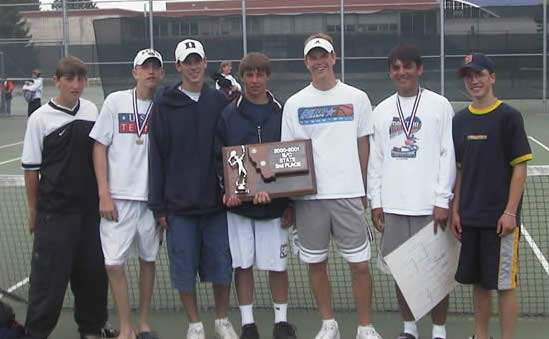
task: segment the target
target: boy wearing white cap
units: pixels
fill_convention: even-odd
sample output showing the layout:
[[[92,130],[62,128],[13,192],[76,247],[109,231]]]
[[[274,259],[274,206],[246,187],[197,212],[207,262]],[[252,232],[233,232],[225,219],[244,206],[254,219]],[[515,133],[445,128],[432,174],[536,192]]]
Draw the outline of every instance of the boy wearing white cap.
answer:
[[[181,82],[167,86],[158,92],[154,99],[154,106],[151,118],[149,168],[149,180],[150,186],[148,203],[160,225],[167,230],[166,234],[172,284],[178,291],[190,323],[187,332],[187,339],[205,339],[205,330],[199,315],[196,294],[196,275],[200,276],[201,281],[212,282],[216,309],[215,331],[217,338],[238,339],[237,335],[227,317],[232,270],[226,214],[222,201],[221,189],[217,176],[214,149],[214,138],[217,121],[228,101],[224,94],[204,84],[204,74],[207,63],[203,46],[199,41],[188,39],[180,42],[175,50],[176,68],[181,75]]]
[[[349,264],[352,274],[353,290],[359,321],[356,339],[376,339],[381,338],[372,325],[371,306],[371,289],[372,283],[369,268],[371,234],[364,215],[366,172],[369,150],[368,136],[372,133],[371,106],[367,93],[338,81],[333,68],[337,59],[330,36],[323,34],[315,34],[306,39],[304,50],[305,64],[312,77],[311,84],[289,98],[284,108],[282,126],[282,141],[301,139],[312,139],[314,161],[317,184],[317,194],[305,196],[295,200],[295,210],[299,255],[302,261],[308,264],[312,287],[323,322],[315,339],[340,339],[339,329],[333,313],[330,283],[327,273],[327,262],[330,237],[334,238],[340,253]]]
[[[112,93],[106,99],[96,123],[90,134],[91,138],[95,139],[93,154],[94,165],[99,194],[101,222],[100,233],[106,268],[120,320],[120,339],[149,339],[158,338],[157,334],[151,331],[148,318],[153,288],[155,271],[155,263],[160,241],[160,235],[151,210],[147,207],[148,187],[148,125],[151,113],[152,99],[158,84],[164,77],[163,61],[161,54],[150,48],[138,52],[134,60],[132,74],[137,83],[135,88]],[[140,315],[138,330],[133,330],[129,306],[128,284],[124,269],[124,263],[133,248],[138,248],[140,265]]]

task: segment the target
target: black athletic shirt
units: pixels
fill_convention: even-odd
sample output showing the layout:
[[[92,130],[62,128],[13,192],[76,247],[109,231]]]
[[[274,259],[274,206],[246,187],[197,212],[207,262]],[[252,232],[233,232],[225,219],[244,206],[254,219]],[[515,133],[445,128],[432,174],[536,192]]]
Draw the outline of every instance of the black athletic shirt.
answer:
[[[508,200],[510,182],[514,165],[533,159],[525,131],[521,113],[507,104],[497,101],[494,105],[482,110],[477,110],[470,106],[457,113],[453,120],[453,137],[457,162],[462,171],[462,179],[459,210],[462,225],[478,227],[495,227],[505,208]],[[517,222],[520,226],[520,203],[517,215]]]
[[[98,111],[94,103],[84,99],[80,99],[77,105],[71,109],[60,106],[51,101],[41,107],[31,115],[27,123],[22,158],[22,166],[24,170],[38,170],[40,175],[37,210],[55,213],[85,213],[98,211],[98,194],[92,159],[93,140],[88,136],[98,115]]]

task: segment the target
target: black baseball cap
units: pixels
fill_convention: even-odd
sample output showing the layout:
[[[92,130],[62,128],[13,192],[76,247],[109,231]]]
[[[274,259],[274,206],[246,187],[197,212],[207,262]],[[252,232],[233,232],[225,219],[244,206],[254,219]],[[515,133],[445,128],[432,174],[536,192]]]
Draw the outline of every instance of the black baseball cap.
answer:
[[[479,72],[485,69],[490,72],[494,72],[495,66],[493,62],[489,57],[482,53],[473,53],[465,56],[463,65],[459,68],[457,72],[458,76],[462,78],[466,75],[467,71],[471,70],[477,72]]]

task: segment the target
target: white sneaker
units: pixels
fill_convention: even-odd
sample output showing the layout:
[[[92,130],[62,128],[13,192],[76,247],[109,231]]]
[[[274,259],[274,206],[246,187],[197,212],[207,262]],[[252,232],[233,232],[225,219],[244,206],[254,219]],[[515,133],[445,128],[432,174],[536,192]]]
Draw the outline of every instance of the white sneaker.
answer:
[[[357,332],[356,339],[382,339],[381,335],[372,327],[364,327],[360,326],[357,328]]]
[[[216,319],[215,322],[215,333],[217,338],[222,339],[239,339],[239,338],[234,329],[231,323],[227,318],[222,318],[224,319]]]
[[[316,336],[315,339],[340,339],[340,334],[337,321],[333,320],[328,322],[323,322],[322,326],[320,330]]]
[[[199,325],[191,327],[190,325],[187,332],[187,339],[205,339],[205,333],[204,328],[202,323],[199,324]]]

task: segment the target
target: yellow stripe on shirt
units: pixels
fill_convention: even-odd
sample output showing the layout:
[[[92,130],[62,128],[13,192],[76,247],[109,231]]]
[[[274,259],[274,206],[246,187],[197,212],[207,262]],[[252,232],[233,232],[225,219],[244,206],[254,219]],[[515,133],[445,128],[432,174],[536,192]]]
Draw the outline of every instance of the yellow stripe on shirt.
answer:
[[[533,159],[533,155],[530,153],[518,157],[514,159],[510,162],[510,165],[514,167],[516,165]]]
[[[494,104],[488,107],[480,109],[477,109],[475,108],[471,105],[468,107],[471,113],[479,115],[484,114],[490,113],[491,112],[498,108],[503,102],[501,100],[497,100]]]

